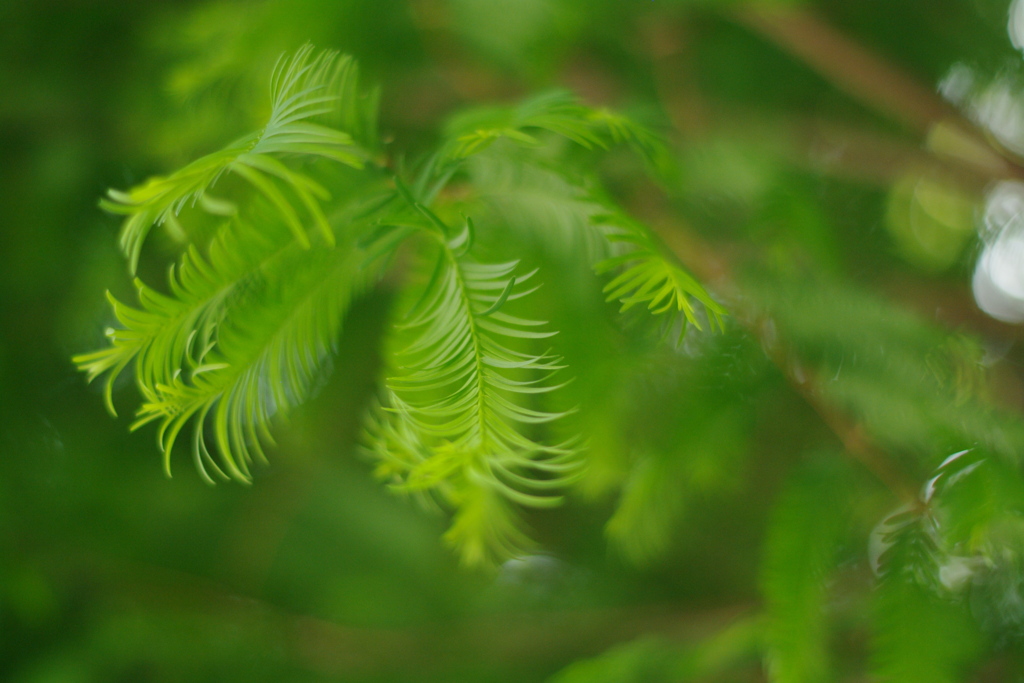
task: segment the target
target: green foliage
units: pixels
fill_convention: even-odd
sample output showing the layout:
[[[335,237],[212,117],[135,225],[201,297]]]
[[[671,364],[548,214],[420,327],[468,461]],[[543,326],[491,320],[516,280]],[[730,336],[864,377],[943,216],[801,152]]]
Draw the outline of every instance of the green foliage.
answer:
[[[612,222],[623,227],[620,232],[611,233],[610,240],[632,246],[625,253],[603,261],[596,268],[602,273],[624,267],[621,273],[605,285],[604,290],[609,301],[620,301],[622,313],[639,304],[644,304],[655,315],[681,316],[679,338],[684,334],[687,324],[692,324],[701,329],[691,297],[702,303],[712,330],[716,327],[723,329],[722,318],[726,311],[710,297],[699,283],[669,256],[649,232],[634,222],[623,218]]]
[[[828,378],[822,389],[831,402],[858,417],[884,445],[916,454],[925,467],[922,475],[935,465],[936,454],[976,444],[1016,460],[1015,444],[1024,436],[1020,420],[988,403],[981,391],[985,378],[977,343],[966,337],[950,336],[938,327],[855,286],[822,275],[812,279],[783,277],[764,279],[763,274],[753,280],[763,306],[772,311],[774,342],[784,343],[794,356],[804,377]]]
[[[303,401],[321,374],[330,352],[330,341],[338,334],[345,311],[364,274],[359,269],[364,257],[356,251],[346,253],[339,251],[319,254],[319,258],[281,259],[282,272],[298,273],[290,278],[256,279],[247,283],[249,300],[232,308],[232,321],[220,321],[215,345],[208,344],[197,353],[185,356],[192,373],[186,379],[176,372],[169,382],[154,384],[156,391],[147,394],[133,429],[153,420],[161,420],[159,436],[168,472],[170,453],[179,430],[195,416],[194,457],[202,472],[202,461],[212,462],[202,433],[209,415],[220,456],[231,477],[245,481],[252,479],[248,466],[255,459],[265,461],[259,440],[270,440],[269,425],[273,415]]]
[[[474,185],[479,188],[484,209],[495,214],[495,221],[511,229],[556,258],[568,268],[589,269],[608,256],[611,248],[607,235],[612,226],[603,224],[608,208],[591,190],[569,176],[566,170],[525,158],[520,150],[498,147],[473,156],[469,161],[467,169]]]
[[[830,636],[827,611],[829,578],[835,567],[838,550],[846,531],[849,513],[849,501],[846,489],[850,473],[838,468],[832,459],[824,468],[820,465],[793,478],[777,506],[765,544],[765,557],[762,564],[762,590],[767,601],[768,622],[766,632],[767,661],[772,680],[782,683],[802,681],[811,682],[828,680],[831,667],[828,660]]]
[[[870,60],[822,65],[844,51],[803,51],[828,34],[814,22],[831,22],[920,74],[971,61],[921,30],[921,40],[885,26],[938,25],[994,46],[991,33],[959,20],[968,11],[823,5],[771,14],[719,1],[206,0],[149,14],[146,50],[103,43],[127,58],[104,65],[94,141],[75,144],[76,125],[44,144],[15,127],[0,205],[32,217],[32,228],[10,231],[0,384],[12,396],[44,396],[0,429],[0,550],[35,559],[0,569],[0,667],[17,681],[75,677],[75,653],[106,652],[93,678],[144,679],[165,661],[139,664],[133,653],[161,640],[156,657],[181,660],[165,676],[215,680],[1011,680],[1024,660],[1024,478],[1021,474],[1020,355],[1012,328],[980,318],[963,289],[980,189],[1020,164],[984,140],[936,146],[895,130],[844,93]],[[121,454],[155,449],[114,431],[78,398],[85,388],[55,374],[60,364],[34,348],[58,338],[64,359],[88,340],[101,316],[92,300],[123,264],[87,236],[58,240],[53,225],[90,225],[95,206],[68,218],[53,197],[92,196],[95,177],[124,168],[177,168],[124,191],[112,190],[101,205],[122,220],[121,241],[137,298],[108,294],[111,327],[105,348],[74,357],[113,412],[128,400],[129,375],[141,396],[131,430],[155,431],[165,471],[188,449],[205,483],[258,481],[252,489],[154,482],[155,467]],[[59,91],[52,81],[18,80],[18,60],[0,60],[0,80],[18,85],[0,115],[63,123],[82,95],[65,85],[64,110],[33,93]],[[307,46],[277,57],[305,40],[341,46],[387,87],[378,125],[378,90],[362,86],[354,60]],[[987,100],[1008,101],[979,65],[962,102],[972,117]],[[45,661],[46,647],[35,647],[60,632],[65,656],[36,670],[7,662]],[[681,263],[716,275],[713,297]],[[288,464],[264,472],[276,438]],[[76,276],[41,275],[31,264],[48,261]],[[899,79],[887,82],[886,105],[901,106]],[[20,291],[51,291],[48,305],[21,300]],[[675,245],[694,244],[715,263],[700,263]],[[76,400],[53,429],[49,406]],[[205,647],[190,649],[189,625],[199,624]],[[260,651],[243,672],[223,663]],[[182,651],[222,667],[201,672]],[[526,93],[517,103],[486,104],[509,93]],[[39,311],[59,310],[53,330]]]
[[[403,316],[398,332],[409,341],[399,343],[387,384],[384,413],[371,432],[372,450],[382,462],[377,471],[384,478],[395,478],[400,488],[412,491],[434,490],[457,509],[455,523],[448,536],[469,565],[521,554],[525,537],[511,518],[497,525],[494,520],[512,516],[498,497],[527,506],[546,507],[559,504],[560,498],[543,494],[566,486],[577,467],[571,443],[545,445],[522,433],[558,419],[562,415],[530,408],[526,403],[531,396],[558,389],[546,379],[562,367],[559,359],[547,352],[537,355],[513,346],[553,336],[539,327],[544,324],[511,315],[504,311],[505,304],[528,294],[520,286],[535,273],[515,276],[516,263],[480,264],[465,256],[472,244],[472,223],[468,221],[464,230],[449,240],[445,232],[434,232],[441,250],[416,302]]]
[[[571,93],[559,89],[536,95],[513,107],[481,107],[469,110],[452,118],[445,131],[448,140],[439,153],[439,164],[462,160],[482,152],[499,140],[506,140],[525,148],[540,148],[543,143],[538,133],[547,132],[562,137],[586,149],[606,149],[612,144],[626,143],[657,168],[664,168],[667,153],[661,140],[649,130],[628,118],[604,108],[596,109],[583,106]]]
[[[243,137],[223,149],[205,156],[166,177],[155,177],[127,192],[111,190],[101,205],[113,213],[126,215],[121,237],[121,245],[129,259],[131,271],[135,271],[143,243],[153,225],[173,220],[187,204],[196,205],[225,173],[235,174],[250,184],[275,208],[301,245],[308,247],[310,242],[296,199],[325,240],[330,244],[335,238],[319,203],[329,198],[328,191],[306,174],[291,169],[278,159],[277,155],[300,155],[326,158],[358,168],[363,165],[366,153],[356,147],[352,137],[344,128],[366,134],[369,118],[375,115],[361,110],[355,91],[356,71],[350,58],[339,59],[336,53],[324,52],[311,59],[312,46],[306,45],[290,59],[280,58],[271,80],[271,114],[263,129]],[[338,119],[344,129],[340,130],[315,123],[316,118],[328,115]]]
[[[203,255],[195,244],[189,245],[176,271],[171,267],[168,296],[136,280],[141,309],[134,309],[109,296],[122,330],[109,329],[110,348],[74,358],[92,379],[108,370],[107,407],[114,412],[111,391],[119,373],[134,361],[136,379],[145,400],[132,429],[159,419],[159,440],[168,474],[172,448],[181,430],[194,418],[192,456],[203,477],[212,482],[207,466],[217,475],[250,481],[249,464],[265,458],[260,441],[270,441],[269,424],[275,414],[303,401],[318,378],[353,293],[368,274],[361,271],[366,256],[353,248],[353,226],[342,225],[344,244],[335,250],[336,234],[319,203],[330,196],[309,174],[289,169],[273,155],[320,157],[361,169],[363,163],[347,133],[309,121],[321,116],[364,131],[366,113],[355,106],[355,66],[329,52],[312,57],[312,46],[304,46],[291,59],[280,59],[271,81],[272,114],[264,130],[190,165],[166,178],[155,178],[127,194],[113,193],[115,204],[104,204],[111,212],[128,214],[121,238],[133,272],[149,228],[176,215],[186,203],[206,198],[206,191],[226,171],[248,180],[256,194],[217,230]],[[317,228],[318,243],[315,250],[294,204],[270,178],[286,183]],[[207,447],[204,431],[209,416],[223,470],[216,464]]]
[[[750,365],[757,367],[757,351],[731,331],[704,341],[698,361],[682,362],[674,354],[636,379],[627,394],[632,409],[625,411],[630,431],[627,442],[635,451],[625,473],[615,511],[606,525],[606,533],[613,546],[625,557],[641,567],[663,559],[693,509],[705,501],[731,493],[736,481],[726,473],[740,471],[746,466],[751,428],[747,401],[753,401],[764,389]]]
[[[499,139],[507,139],[526,147],[538,147],[541,143],[536,135],[525,132],[530,129],[552,132],[565,137],[588,149],[605,146],[594,122],[589,119],[589,111],[580,105],[570,93],[563,91],[553,91],[529,99],[514,107],[491,107],[474,109],[455,117],[448,125],[446,135],[449,140],[441,155],[443,161],[464,159],[484,150]]]
[[[461,173],[462,162],[503,137],[532,149],[542,147],[541,139],[523,129],[537,129],[562,136],[588,150],[606,146],[604,138],[631,144],[651,156],[660,143],[644,129],[613,113],[587,109],[564,91],[542,95],[511,108],[477,110],[456,118],[440,151],[423,168],[411,187],[387,170],[370,159],[373,98],[359,94],[354,63],[331,53],[315,54],[309,45],[276,65],[271,81],[271,115],[265,128],[164,178],[154,178],[128,193],[112,193],[104,208],[127,215],[121,240],[134,272],[144,240],[153,224],[175,223],[186,204],[229,216],[205,247],[189,243],[164,295],[136,279],[141,309],[110,299],[121,328],[108,331],[111,347],[74,358],[91,380],[107,372],[107,406],[113,412],[112,389],[119,374],[131,364],[144,399],[132,429],[157,420],[166,473],[179,432],[193,422],[192,456],[204,479],[232,478],[249,483],[252,463],[264,461],[274,418],[306,400],[328,365],[349,304],[411,238],[430,276],[407,278],[410,301],[386,347],[388,372],[379,407],[367,419],[367,446],[380,462],[377,473],[401,491],[432,494],[455,512],[447,538],[468,565],[482,565],[522,554],[531,544],[515,508],[556,506],[580,470],[577,437],[553,440],[542,430],[568,412],[538,408],[539,397],[563,387],[549,378],[564,367],[553,350],[534,347],[555,334],[538,321],[508,312],[515,302],[536,290],[522,288],[538,271],[523,272],[516,262],[481,261],[471,218],[455,231],[429,207]],[[723,309],[655,243],[652,235],[605,202],[617,228],[609,230],[566,180],[558,186],[576,218],[564,227],[635,248],[600,265],[601,272],[628,266],[607,288],[627,308],[642,301],[656,315],[680,312],[696,323],[691,297],[701,301],[720,327]],[[250,187],[235,188],[229,211],[207,191],[226,173],[241,177]],[[361,173],[344,173],[317,165],[318,160],[336,161]],[[307,161],[303,171],[287,167],[277,156]],[[207,430],[214,436],[215,456],[207,443]],[[536,172],[528,160],[521,163],[527,173]]]
[[[238,219],[228,222],[210,244],[208,260],[192,245],[183,256],[179,269],[170,271],[171,297],[160,293],[135,280],[142,309],[134,309],[109,296],[122,329],[108,331],[111,347],[75,358],[92,378],[110,370],[106,388],[108,407],[113,412],[111,391],[119,373],[134,361],[136,378],[146,400],[133,427],[161,419],[160,442],[169,474],[171,449],[180,430],[193,416],[197,416],[193,445],[196,464],[207,477],[204,461],[220,474],[206,447],[203,433],[205,420],[212,410],[218,449],[224,465],[232,476],[247,481],[251,448],[260,459],[259,435],[266,439],[270,416],[304,397],[327,353],[322,340],[334,337],[355,282],[354,258],[340,259],[337,252],[310,257],[290,243],[286,235],[260,232]],[[273,274],[297,272],[303,277],[285,279]]]
[[[884,582],[876,597],[876,615],[877,629],[874,642],[875,671],[883,680],[952,682],[963,680],[964,673],[969,664],[981,651],[982,642],[970,618],[963,605],[941,600],[918,584],[900,577]]]

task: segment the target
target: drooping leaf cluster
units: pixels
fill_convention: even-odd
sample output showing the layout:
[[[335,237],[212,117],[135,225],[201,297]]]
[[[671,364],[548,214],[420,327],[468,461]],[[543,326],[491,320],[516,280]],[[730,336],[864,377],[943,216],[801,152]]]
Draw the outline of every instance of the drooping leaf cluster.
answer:
[[[107,348],[75,359],[91,379],[106,373],[108,409],[118,375],[129,368],[143,397],[133,428],[155,421],[167,471],[182,430],[191,429],[191,453],[204,479],[251,481],[279,417],[308,399],[330,369],[350,303],[373,286],[395,289],[378,396],[365,415],[363,445],[390,489],[453,514],[446,538],[467,564],[480,565],[522,555],[533,546],[526,510],[558,506],[572,489],[615,506],[604,532],[620,556],[637,565],[656,566],[680,547],[681,521],[714,496],[759,497],[764,491],[743,489],[735,476],[762,446],[751,435],[766,430],[752,406],[789,381],[807,415],[818,414],[793,462],[756,474],[782,490],[767,521],[758,583],[764,602],[716,634],[688,647],[646,639],[567,669],[555,680],[675,680],[761,668],[775,681],[828,681],[847,640],[869,643],[871,672],[890,680],[959,681],[986,645],[1021,639],[1024,550],[1020,524],[1022,426],[984,401],[978,349],[967,337],[952,336],[834,275],[807,274],[785,246],[813,241],[784,235],[776,255],[785,267],[748,272],[741,326],[716,337],[685,336],[692,327],[724,330],[723,310],[649,228],[615,204],[595,173],[566,161],[575,152],[589,159],[623,142],[658,179],[673,178],[666,151],[654,135],[620,115],[587,107],[565,92],[544,93],[517,105],[476,109],[453,117],[433,154],[402,164],[374,138],[376,95],[361,91],[353,62],[305,47],[275,68],[267,127],[167,176],[109,196],[103,206],[126,216],[121,241],[134,272],[152,226],[163,225],[184,244],[164,291],[138,281],[136,307],[110,297],[117,321]],[[608,331],[575,329],[564,311],[588,305],[577,290],[557,286],[582,272],[600,277],[599,296],[624,313],[649,312],[674,345],[616,337],[621,354],[588,358],[585,339]],[[871,466],[877,448],[892,456],[892,468],[925,490],[889,515],[892,494],[850,472],[821,423],[839,430],[840,445]],[[776,204],[765,214],[793,225],[815,221]],[[536,268],[532,248],[551,257]],[[858,426],[843,433],[845,417]]]
[[[564,176],[544,157],[560,138],[591,152],[628,142],[651,167],[664,160],[660,141],[646,129],[610,111],[589,109],[563,91],[540,95],[515,106],[478,109],[454,118],[438,151],[409,172],[387,166],[374,139],[377,94],[362,91],[353,60],[306,46],[277,64],[271,77],[269,118],[263,128],[164,177],[155,177],[125,192],[113,190],[101,206],[125,218],[120,243],[134,273],[152,227],[164,226],[185,243],[164,292],[137,279],[138,307],[109,296],[119,327],[108,329],[109,347],[74,358],[91,379],[107,373],[107,408],[114,413],[113,389],[119,374],[130,367],[143,398],[132,429],[155,421],[166,472],[181,432],[191,425],[191,454],[204,479],[253,480],[253,463],[264,462],[275,419],[306,400],[329,369],[350,303],[389,270],[402,285],[385,348],[385,374],[377,406],[367,413],[365,446],[378,462],[377,473],[399,490],[437,501],[455,513],[447,538],[468,564],[484,564],[520,554],[531,544],[518,509],[558,505],[567,486],[583,472],[583,435],[556,434],[550,427],[574,409],[549,410],[543,402],[570,381],[574,370],[561,363],[552,326],[521,312],[545,275],[516,261],[494,260],[489,246],[479,242],[470,211],[495,208],[502,184],[489,182],[487,172],[505,163],[516,178],[552,177],[541,189],[570,209],[560,231],[539,236],[555,248],[570,239],[596,243],[591,264],[609,277],[604,293],[624,309],[643,306],[656,316],[678,316],[677,330],[699,323],[697,301],[720,328],[723,310],[641,223],[629,218],[590,180]],[[529,233],[528,214],[511,206],[506,228]],[[452,187],[479,187],[468,201]],[[512,187],[508,202],[530,201]]]

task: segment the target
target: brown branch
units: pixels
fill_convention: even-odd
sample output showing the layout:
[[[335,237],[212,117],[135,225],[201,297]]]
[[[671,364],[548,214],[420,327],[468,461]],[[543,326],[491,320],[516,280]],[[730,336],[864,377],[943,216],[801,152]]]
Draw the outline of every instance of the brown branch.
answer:
[[[799,118],[774,124],[761,120],[755,130],[768,129],[782,145],[791,162],[821,174],[888,187],[910,174],[919,174],[961,189],[980,198],[993,181],[1003,179],[1006,169],[1002,166],[964,164],[895,135],[857,127],[844,123],[816,118]],[[737,127],[738,134],[752,129],[749,122],[743,128]]]
[[[829,404],[820,394],[818,387],[822,384],[816,375],[805,372],[795,372],[794,366],[778,356],[772,359],[809,406],[813,409],[827,427],[835,434],[842,444],[846,453],[868,470],[900,500],[917,507],[920,503],[917,486],[908,475],[897,467],[887,453],[877,445],[862,425]]]
[[[941,125],[951,128],[972,147],[973,154],[957,161],[987,168],[1002,177],[1024,177],[1024,169],[1016,159],[932,90],[921,86],[918,82],[828,24],[804,10],[750,7],[731,15],[739,22],[801,60],[838,88],[870,108],[891,118],[925,138]]]
[[[936,121],[959,118],[959,113],[932,91],[922,87],[914,79],[899,71],[826,23],[805,11],[786,9],[749,7],[732,15],[740,22],[800,59],[834,85],[874,109],[887,115],[924,136]]]
[[[934,94],[912,85],[918,95],[909,106],[930,123],[920,132],[929,135],[923,146],[921,140],[847,123],[812,117],[766,119],[763,113],[749,113],[705,100],[692,73],[687,26],[683,22],[661,23],[640,26],[660,98],[674,127],[686,139],[701,139],[713,134],[746,141],[772,149],[795,165],[829,176],[887,186],[914,172],[957,188],[971,195],[981,197],[993,181],[1024,175],[1020,168],[999,155],[1005,152]],[[761,14],[744,15],[747,25],[758,26],[769,23]],[[772,26],[782,25],[793,13],[772,13]],[[875,70],[891,71],[885,64],[866,56],[862,61],[873,61]],[[826,27],[849,51],[858,49]],[[798,14],[803,26],[821,23]],[[912,83],[909,78],[898,74],[887,80]],[[814,57],[828,63],[829,52]]]
[[[791,360],[783,343],[778,340],[767,320],[744,305],[744,298],[738,295],[730,263],[722,257],[723,250],[713,248],[697,236],[677,223],[668,225],[655,221],[653,225],[660,238],[682,263],[703,281],[714,285],[715,291],[729,300],[736,320],[759,340],[770,358],[797,393],[801,396],[839,440],[847,454],[862,465],[903,502],[917,504],[919,487],[911,477],[897,467],[890,456],[876,444],[862,425],[829,403],[819,390],[821,384],[815,374]]]

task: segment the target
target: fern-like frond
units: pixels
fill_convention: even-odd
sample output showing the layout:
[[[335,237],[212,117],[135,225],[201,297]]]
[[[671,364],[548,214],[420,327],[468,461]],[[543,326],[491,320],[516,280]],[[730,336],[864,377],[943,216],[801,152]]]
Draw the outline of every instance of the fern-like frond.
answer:
[[[591,190],[558,170],[515,155],[489,152],[477,155],[467,163],[471,181],[503,227],[518,232],[556,256],[585,268],[612,255],[606,233],[614,229],[601,220],[608,212],[607,206],[596,198]]]
[[[352,248],[343,250],[289,251],[274,274],[252,280],[245,298],[232,308],[232,316],[218,325],[216,343],[202,357],[191,359],[195,367],[190,373],[175,373],[170,383],[161,383],[152,388],[144,387],[145,399],[133,428],[155,420],[160,421],[159,438],[168,474],[172,448],[181,429],[194,418],[193,455],[201,472],[204,462],[216,468],[205,441],[205,429],[209,421],[221,464],[230,476],[243,482],[251,479],[249,465],[256,460],[265,461],[261,441],[272,442],[269,430],[272,418],[305,400],[331,357],[348,304],[368,275],[362,269],[364,254]]]
[[[448,538],[469,565],[508,557],[522,551],[527,541],[516,520],[512,503],[533,507],[557,506],[561,498],[549,492],[565,486],[579,469],[571,443],[547,445],[530,436],[535,429],[563,415],[529,408],[530,396],[558,389],[547,379],[562,367],[559,359],[548,352],[537,354],[523,349],[555,333],[542,330],[542,323],[513,316],[502,310],[507,302],[532,292],[521,287],[533,274],[515,276],[516,263],[482,264],[461,253],[465,234],[445,241],[419,299],[399,325],[401,347],[393,359],[383,410],[367,425],[369,446],[381,462],[378,472],[404,491],[432,491],[457,510]]]
[[[606,108],[591,108],[584,105],[569,91],[553,90],[531,97],[514,106],[498,106],[482,107],[465,112],[452,119],[446,129],[447,141],[440,151],[438,161],[442,164],[467,158],[485,150],[498,140],[507,140],[520,146],[535,149],[543,144],[537,132],[548,132],[567,139],[586,149],[608,149],[611,145],[626,144],[638,152],[658,175],[663,175],[671,165],[671,156],[661,138],[650,130],[629,118]]]
[[[902,575],[894,575],[885,579],[875,592],[872,676],[878,680],[911,683],[952,683],[963,681],[974,659],[980,653],[984,641],[965,603],[943,600],[920,584]]]
[[[73,359],[92,379],[109,371],[106,389],[108,408],[113,411],[110,392],[117,375],[133,362],[136,381],[145,399],[132,429],[155,420],[160,421],[159,440],[169,475],[171,450],[181,430],[194,418],[193,456],[203,477],[212,481],[207,470],[248,482],[250,462],[263,459],[261,440],[269,443],[271,418],[304,400],[328,361],[350,298],[377,267],[365,264],[366,252],[353,246],[352,235],[337,249],[304,249],[291,240],[285,227],[263,220],[259,229],[234,219],[214,238],[205,257],[193,246],[183,256],[179,268],[171,270],[169,295],[159,293],[136,280],[141,307],[133,308],[109,296],[122,329],[109,330],[110,347]],[[220,466],[207,447],[204,430],[208,421],[212,426]]]
[[[871,536],[871,560],[880,580],[874,595],[873,674],[880,680],[950,683],[961,680],[984,643],[977,618],[987,609],[983,595],[985,580],[976,570],[993,567],[992,557],[956,556],[985,545],[987,523],[975,526],[969,522],[983,520],[994,510],[1006,510],[992,499],[986,459],[971,451],[961,451],[946,458],[922,488],[919,500],[899,507],[877,526]],[[994,478],[1019,493],[1019,476],[1015,467],[1005,469]],[[967,584],[972,586],[970,606],[956,596]],[[1005,546],[996,553],[1003,558],[1012,555]],[[968,509],[956,509],[967,503]]]
[[[822,378],[832,378],[820,384],[823,397],[858,421],[879,445],[894,451],[921,454],[926,466],[935,455],[968,445],[981,447],[1012,462],[1019,462],[1021,450],[1017,444],[1024,443],[1024,420],[996,408],[973,388],[981,385],[985,372],[975,342],[962,343],[942,327],[885,298],[856,285],[830,277],[768,277],[754,274],[746,290],[762,311],[771,318],[780,338],[803,366]]]
[[[615,144],[627,144],[643,157],[653,171],[662,177],[672,169],[674,162],[664,141],[652,131],[629,117],[603,107],[589,110],[586,116],[599,134],[604,134]]]
[[[700,283],[669,255],[647,228],[624,216],[613,216],[610,221],[621,229],[609,235],[608,240],[626,245],[629,251],[601,262],[595,267],[599,274],[622,268],[621,272],[604,286],[608,302],[619,301],[623,312],[643,303],[652,314],[681,317],[680,336],[688,323],[701,329],[693,300],[699,301],[704,307],[710,327],[723,329],[725,309],[713,299]]]
[[[121,371],[135,360],[138,385],[153,391],[157,385],[171,383],[176,374],[199,367],[216,340],[218,326],[225,318],[234,299],[244,296],[247,283],[256,277],[259,268],[272,262],[288,244],[288,232],[276,222],[266,222],[258,230],[246,221],[237,218],[224,224],[212,241],[205,256],[193,245],[187,249],[177,267],[172,267],[169,276],[170,295],[163,294],[135,279],[140,307],[135,308],[117,300],[108,292],[107,297],[122,328],[106,330],[111,345],[99,351],[77,356],[72,359],[91,381],[109,371],[104,392],[108,409],[113,415],[112,389]]]
[[[154,177],[126,192],[111,190],[101,204],[108,211],[126,216],[121,232],[121,246],[135,271],[142,246],[152,226],[172,220],[188,205],[195,205],[225,173],[235,174],[272,204],[300,244],[309,247],[306,223],[313,223],[326,241],[332,242],[333,235],[320,204],[329,197],[328,192],[310,176],[290,167],[281,161],[280,156],[296,155],[330,159],[360,169],[367,157],[347,132],[316,123],[315,119],[334,115],[342,120],[356,120],[350,110],[357,105],[341,100],[354,98],[356,68],[351,59],[328,51],[313,56],[313,46],[306,45],[289,58],[282,57],[275,68],[271,81],[271,114],[265,127],[191,163],[169,175]]]
[[[535,147],[540,145],[540,140],[527,130],[543,130],[565,137],[588,149],[605,147],[606,143],[589,117],[590,110],[579,104],[575,96],[566,91],[558,90],[540,94],[511,107],[483,107],[466,112],[453,119],[448,126],[447,135],[449,141],[442,150],[441,157],[446,160],[464,159],[485,149],[499,139],[507,139],[524,146]]]
[[[769,526],[761,569],[761,584],[767,607],[766,658],[771,680],[780,683],[811,683],[829,680],[829,631],[826,612],[828,582],[836,563],[836,557],[848,522],[847,485],[849,473],[841,469],[833,456],[792,478],[774,512]]]

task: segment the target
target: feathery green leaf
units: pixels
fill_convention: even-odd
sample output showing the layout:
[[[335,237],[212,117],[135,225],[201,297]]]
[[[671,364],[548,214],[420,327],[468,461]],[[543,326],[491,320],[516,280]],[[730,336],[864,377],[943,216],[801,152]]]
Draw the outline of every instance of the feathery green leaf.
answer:
[[[840,468],[834,456],[798,473],[790,482],[774,512],[765,543],[765,554],[761,570],[762,591],[766,599],[768,616],[766,634],[767,664],[772,680],[778,683],[812,683],[829,680],[829,634],[826,611],[826,588],[845,529],[844,524],[849,513],[844,486],[849,478],[849,472]]]
[[[379,267],[367,263],[367,252],[353,246],[355,228],[349,226],[343,243],[336,248],[305,250],[295,243],[284,226],[264,218],[257,229],[239,218],[226,223],[212,242],[206,256],[191,246],[170,274],[170,296],[158,292],[136,280],[141,308],[134,308],[109,297],[123,329],[108,331],[111,347],[73,359],[92,378],[109,371],[106,389],[108,408],[113,412],[111,389],[118,374],[133,362],[136,381],[145,399],[133,429],[154,420],[160,421],[159,439],[168,475],[172,448],[181,430],[194,417],[193,456],[203,476],[212,482],[206,469],[244,481],[250,480],[249,463],[264,459],[260,441],[270,442],[270,419],[305,399],[327,363],[349,300]],[[221,464],[217,465],[206,445],[204,426],[209,417]]]
[[[520,288],[534,273],[515,277],[516,263],[482,264],[465,255],[459,256],[448,241],[443,243],[420,295],[399,326],[403,345],[393,358],[383,409],[368,423],[368,443],[381,462],[378,474],[392,478],[398,488],[409,491],[432,491],[456,510],[454,523],[446,539],[459,549],[466,564],[478,564],[519,554],[528,542],[518,523],[512,503],[535,507],[557,505],[561,499],[548,492],[566,486],[578,469],[572,444],[546,445],[528,435],[561,415],[528,407],[530,396],[558,389],[547,378],[561,367],[559,359],[548,352],[539,355],[519,349],[555,333],[541,330],[542,323],[513,316],[503,310],[505,303],[530,293]]]
[[[287,231],[275,228],[279,223],[271,221],[258,230],[241,218],[225,223],[211,242],[206,257],[193,245],[183,255],[179,266],[171,268],[169,275],[170,296],[157,292],[136,278],[135,283],[141,307],[136,309],[107,295],[122,329],[107,329],[110,347],[91,353],[77,356],[72,360],[88,374],[89,382],[109,370],[105,392],[107,407],[113,415],[112,388],[120,372],[134,360],[139,385],[153,391],[158,384],[169,384],[175,375],[195,363],[201,363],[216,340],[217,329],[227,314],[233,300],[243,294],[248,281],[255,277],[258,269],[280,255],[289,243]]]
[[[121,233],[121,245],[130,262],[131,271],[135,272],[141,248],[152,226],[174,219],[188,205],[194,206],[225,173],[240,177],[274,206],[299,243],[308,247],[310,243],[305,223],[310,221],[328,243],[334,239],[320,203],[329,197],[328,192],[308,175],[286,165],[277,157],[291,155],[325,158],[357,168],[364,164],[367,154],[356,145],[350,133],[316,123],[317,118],[330,117],[359,126],[363,135],[367,117],[353,114],[356,67],[349,57],[338,58],[337,53],[326,51],[313,56],[313,46],[306,45],[289,58],[282,57],[275,68],[271,81],[272,111],[265,127],[191,163],[168,176],[156,176],[126,192],[111,190],[101,205],[110,212],[126,216]]]
[[[464,159],[482,151],[498,140],[504,138],[526,147],[537,147],[541,142],[525,130],[531,129],[544,130],[564,137],[588,149],[607,147],[588,116],[589,110],[581,105],[570,92],[558,90],[540,94],[511,107],[482,107],[462,113],[450,122],[447,131],[449,141],[442,150],[441,156],[443,160],[455,160]]]
[[[711,297],[699,282],[670,257],[647,228],[625,216],[616,215],[608,221],[620,227],[619,231],[608,236],[611,241],[633,246],[627,252],[603,261],[596,266],[597,273],[605,273],[620,268],[624,269],[604,286],[608,302],[617,301],[621,303],[620,311],[624,312],[639,304],[644,304],[653,315],[681,316],[680,339],[688,323],[702,330],[692,298],[704,305],[711,330],[723,328],[724,308]]]
[[[499,154],[496,149],[477,155],[468,161],[469,174],[474,186],[500,225],[521,234],[568,263],[586,268],[611,255],[607,234],[616,229],[601,222],[608,213],[608,205],[599,200],[589,188],[570,179],[563,173],[526,158],[503,151]]]
[[[230,316],[217,327],[216,343],[202,357],[189,359],[194,366],[190,374],[175,373],[170,382],[143,388],[146,397],[133,428],[154,420],[161,421],[159,437],[168,472],[172,447],[181,429],[194,417],[193,454],[202,472],[202,462],[213,464],[205,442],[205,429],[208,418],[222,465],[231,477],[245,482],[251,479],[249,465],[256,460],[265,461],[261,441],[273,443],[269,430],[272,418],[305,400],[331,358],[347,306],[369,275],[362,268],[366,257],[356,249],[301,251],[292,246],[271,272],[265,271],[249,282],[247,295],[232,307]]]
[[[485,150],[498,140],[505,139],[523,147],[534,148],[541,146],[541,140],[535,135],[535,131],[545,131],[567,139],[586,149],[607,149],[610,144],[626,143],[630,145],[656,169],[663,169],[668,157],[664,144],[654,133],[628,118],[606,108],[594,109],[582,105],[572,93],[564,90],[552,90],[529,98],[514,106],[499,106],[481,107],[459,114],[450,121],[446,131],[448,140],[442,148],[437,161],[442,164],[467,158]]]

